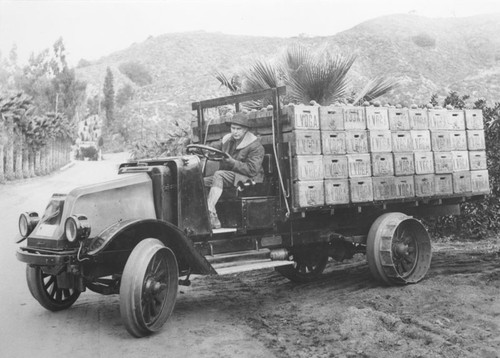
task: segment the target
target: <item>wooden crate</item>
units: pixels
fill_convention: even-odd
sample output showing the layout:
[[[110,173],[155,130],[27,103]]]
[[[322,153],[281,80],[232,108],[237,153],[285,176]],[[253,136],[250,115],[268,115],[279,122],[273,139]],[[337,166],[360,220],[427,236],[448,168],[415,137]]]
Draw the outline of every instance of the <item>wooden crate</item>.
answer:
[[[489,193],[490,191],[489,181],[488,170],[479,170],[477,171],[471,171],[471,191],[474,192],[485,193]]]
[[[484,128],[483,117],[483,115],[482,110],[476,109],[466,109],[465,111],[465,115],[466,129],[473,130],[480,130]]]
[[[361,153],[369,153],[368,146],[368,132],[363,130],[361,131],[349,130],[351,131],[346,131],[346,151],[348,154]]]
[[[453,171],[453,160],[452,153],[450,152],[435,152],[434,155],[434,161],[435,173],[438,174],[452,173]]]
[[[414,157],[414,153],[394,153],[394,167],[396,176],[409,175],[413,175],[415,172]]]
[[[323,155],[324,177],[326,179],[339,179],[348,178],[348,165],[347,156],[343,155]]]
[[[400,108],[402,109],[394,108],[388,108],[389,126],[390,131],[403,131],[410,130],[410,126],[409,113],[407,108]]]
[[[389,130],[389,124],[388,113],[387,108],[383,107],[366,107],[365,110],[367,128],[370,130]]]
[[[470,151],[469,154],[469,161],[470,169],[473,170],[482,170],[487,169],[487,165],[486,152],[484,151]]]
[[[348,172],[349,178],[355,178],[371,176],[371,163],[370,154],[347,154],[348,166]]]
[[[415,175],[414,179],[415,185],[415,195],[418,197],[424,197],[431,196],[435,195],[435,175],[433,174],[426,174],[424,175]]]
[[[329,179],[324,181],[325,193],[325,204],[328,205],[342,204],[346,204],[350,202],[349,187],[349,183],[347,179]]]
[[[469,171],[464,171],[460,172],[457,172],[452,174],[453,178],[453,193],[467,193],[472,191],[471,180],[471,172]]]
[[[408,198],[415,197],[415,191],[414,176],[412,175],[410,176],[405,176],[395,177],[395,181],[396,191],[397,198]]]
[[[293,183],[293,190],[294,194],[293,197],[292,206],[295,208],[322,206],[325,204],[324,185],[323,180],[316,181],[297,181]]]
[[[453,172],[458,172],[467,171],[470,169],[469,160],[469,153],[466,151],[454,151],[450,153],[452,153],[453,167]]]
[[[429,111],[428,109],[429,125],[429,129],[434,130],[446,130],[451,129],[448,123],[447,116],[447,110],[445,109],[430,109]]]
[[[465,120],[464,111],[462,110],[447,110],[446,115],[447,125],[448,129],[455,130],[465,130]]]
[[[452,149],[450,150],[454,151],[456,150],[459,151],[466,150],[468,149],[467,144],[467,140],[466,131],[464,130],[458,130],[456,131],[450,131],[451,141],[451,145]]]
[[[369,144],[369,152],[392,152],[392,145],[391,132],[388,130],[371,130],[368,132]]]
[[[469,150],[483,150],[486,148],[485,143],[485,139],[484,130],[467,130],[467,145]]]
[[[346,154],[346,132],[342,131],[327,131],[321,130],[322,151],[324,155],[331,154]]]
[[[431,151],[431,145],[430,134],[429,130],[413,130],[409,132],[411,133],[413,150],[416,151]]]
[[[319,113],[319,106],[293,105],[289,105],[285,107],[290,121],[291,129],[308,130],[320,130]]]
[[[434,178],[436,195],[444,195],[453,194],[453,183],[452,174],[437,174]]]
[[[446,130],[433,130],[430,132],[431,136],[431,142],[432,150],[436,152],[448,152],[452,150],[451,132]]]
[[[344,107],[344,130],[366,130],[366,121],[365,112],[363,107]]]
[[[415,173],[418,174],[433,174],[434,172],[434,163],[433,152],[415,152],[414,155]]]
[[[344,130],[344,111],[343,107],[331,106],[322,106],[319,108],[320,126],[320,130],[331,131],[337,131]]]
[[[373,195],[372,178],[370,177],[350,179],[349,180],[350,198],[352,203],[357,203],[368,202],[373,201]]]
[[[321,145],[321,135],[319,131],[311,130],[295,130],[288,133],[284,133],[283,136],[284,141],[290,143],[290,147],[293,155],[308,155],[321,154],[322,150]]]
[[[392,151],[395,152],[409,152],[413,151],[413,143],[410,131],[394,131],[391,133],[392,139]]]
[[[388,200],[397,198],[396,181],[394,176],[389,176],[385,177],[376,177],[372,178],[373,188],[373,200]]]
[[[292,171],[292,180],[322,180],[324,176],[323,160],[322,155],[303,155],[301,156],[297,156],[292,159],[293,164]]]
[[[429,129],[429,125],[428,114],[426,109],[408,109],[409,117],[410,130],[427,130]]]
[[[372,175],[376,177],[381,176],[394,176],[394,159],[392,153],[372,153],[371,155],[372,171]]]

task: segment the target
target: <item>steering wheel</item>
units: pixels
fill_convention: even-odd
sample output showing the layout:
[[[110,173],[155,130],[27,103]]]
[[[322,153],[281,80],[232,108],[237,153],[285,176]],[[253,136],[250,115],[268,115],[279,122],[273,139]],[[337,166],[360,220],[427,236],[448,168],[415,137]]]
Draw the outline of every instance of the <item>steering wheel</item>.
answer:
[[[206,145],[196,144],[191,144],[186,147],[187,154],[193,154],[202,157],[206,158],[208,160],[217,161],[221,161],[228,157],[227,153],[212,147]]]

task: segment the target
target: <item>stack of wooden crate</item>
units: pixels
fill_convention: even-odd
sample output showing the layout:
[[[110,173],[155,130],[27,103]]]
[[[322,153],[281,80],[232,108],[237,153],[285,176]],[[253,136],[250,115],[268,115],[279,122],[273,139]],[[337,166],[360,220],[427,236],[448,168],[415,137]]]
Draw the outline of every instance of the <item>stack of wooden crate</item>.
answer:
[[[376,107],[362,107],[308,106],[287,106],[288,117],[292,126],[291,132],[285,134],[284,139],[290,143],[292,151],[292,176],[294,191],[294,208],[422,197],[441,196],[468,193],[489,193],[488,174],[486,164],[485,144],[482,114],[480,110],[415,109]]]

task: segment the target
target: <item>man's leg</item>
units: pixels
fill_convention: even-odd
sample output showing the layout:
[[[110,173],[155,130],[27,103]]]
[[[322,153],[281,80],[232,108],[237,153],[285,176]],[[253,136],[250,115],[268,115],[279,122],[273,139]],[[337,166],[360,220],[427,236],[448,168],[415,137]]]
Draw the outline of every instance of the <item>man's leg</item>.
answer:
[[[211,188],[207,198],[207,204],[210,216],[212,228],[220,228],[221,225],[217,215],[215,207],[222,193],[224,187],[229,187],[233,186],[235,176],[234,172],[221,170],[215,172],[212,178]]]

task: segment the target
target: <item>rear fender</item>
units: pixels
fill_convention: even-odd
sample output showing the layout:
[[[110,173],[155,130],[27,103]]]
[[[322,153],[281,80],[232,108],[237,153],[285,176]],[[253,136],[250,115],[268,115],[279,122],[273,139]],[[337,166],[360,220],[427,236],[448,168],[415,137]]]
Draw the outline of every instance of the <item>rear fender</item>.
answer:
[[[174,225],[164,221],[153,219],[137,219],[120,221],[112,225],[93,238],[89,240],[86,246],[87,250],[86,255],[96,257],[103,253],[131,251],[142,240],[148,238],[155,238],[161,241],[175,253],[181,271],[185,270],[189,268],[191,273],[196,274],[215,274],[216,272],[203,256],[195,249],[190,239],[180,230]]]

